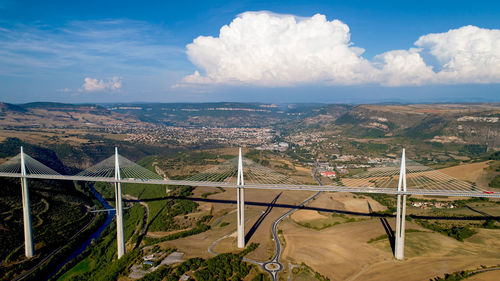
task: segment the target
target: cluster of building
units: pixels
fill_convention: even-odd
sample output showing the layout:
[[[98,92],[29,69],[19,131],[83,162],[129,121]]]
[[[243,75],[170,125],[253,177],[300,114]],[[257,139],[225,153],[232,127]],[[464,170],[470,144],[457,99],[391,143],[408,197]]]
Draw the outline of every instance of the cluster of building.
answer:
[[[336,172],[334,171],[322,171],[324,172],[320,172],[321,176],[327,177],[331,178],[331,179],[336,177]]]
[[[318,163],[318,172],[319,172],[321,176],[328,177],[332,179],[337,177],[337,173],[340,174],[348,174],[349,172],[346,166],[344,165],[331,166],[330,164],[326,162],[327,163]]]
[[[349,155],[341,155],[335,154],[331,156],[333,156],[337,158],[334,160],[341,162],[349,162],[354,161],[359,159],[359,156]]]
[[[421,202],[412,202],[411,204],[413,207],[425,209],[432,208],[444,209],[445,208],[451,209],[456,208],[456,206],[449,202],[436,202],[428,201],[425,201]]]
[[[291,135],[286,138],[287,141],[296,144],[300,146],[304,146],[310,144],[318,143],[327,140],[323,133],[319,132],[315,132],[309,133],[299,132],[301,133]]]
[[[257,150],[267,150],[284,152],[285,151],[289,148],[289,144],[286,142],[278,142],[276,143],[264,144],[264,145],[256,147]]]
[[[386,157],[368,157],[360,155],[356,156],[354,155],[344,154],[345,155],[334,154],[330,155],[338,162],[348,162],[367,163],[365,164],[351,164],[350,163],[349,168],[367,168],[372,166],[372,165],[391,163],[397,161],[397,159]]]
[[[349,174],[349,169],[371,168],[376,165],[386,163],[391,163],[397,160],[391,158],[369,157],[361,157],[350,155],[336,155],[336,162],[342,162],[342,164],[332,164],[329,162],[315,163],[311,162],[303,164],[307,165],[312,166],[318,165],[318,171],[321,175],[326,177],[333,178],[337,177],[337,175]],[[344,163],[346,162],[358,162],[356,163]]]
[[[144,143],[148,144],[163,143],[177,143],[184,144],[207,143],[218,143],[242,146],[254,146],[270,143],[276,134],[272,129],[262,128],[229,128],[185,127],[155,125],[146,127],[132,126],[110,126],[106,128],[107,133],[120,134],[126,134],[125,141],[136,143]],[[284,144],[278,144],[278,149],[283,149]]]

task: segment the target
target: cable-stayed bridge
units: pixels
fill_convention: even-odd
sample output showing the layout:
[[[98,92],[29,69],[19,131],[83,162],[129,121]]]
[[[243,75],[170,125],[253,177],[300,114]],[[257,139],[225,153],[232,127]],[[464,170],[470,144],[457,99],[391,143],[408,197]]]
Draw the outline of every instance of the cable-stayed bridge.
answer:
[[[346,177],[342,177],[336,184],[322,185],[304,184],[291,176],[283,175],[243,157],[240,150],[239,156],[204,171],[181,180],[174,180],[163,177],[119,155],[117,148],[114,155],[75,175],[63,175],[46,166],[40,162],[24,153],[21,146],[21,152],[6,162],[0,165],[0,177],[21,178],[25,240],[25,257],[32,257],[34,253],[33,240],[29,202],[28,179],[68,180],[75,181],[108,182],[114,184],[115,189],[118,254],[119,258],[125,254],[125,244],[123,234],[123,213],[121,187],[121,183],[129,183],[196,186],[207,186],[237,189],[237,227],[238,247],[245,248],[244,213],[244,189],[271,189],[313,191],[391,194],[397,196],[396,231],[395,256],[398,260],[404,257],[404,238],[406,203],[406,195],[450,196],[473,197],[500,198],[500,193],[482,189],[474,184],[457,179],[443,173],[410,160],[406,159],[404,150],[400,159],[391,163],[371,168],[361,173]]]
[[[463,181],[413,161],[407,161],[406,167],[407,191],[397,191],[397,185],[399,176],[401,161],[396,161],[384,166],[371,168],[365,172],[349,177],[341,177],[341,183],[333,185],[322,185],[304,184],[289,176],[283,175],[243,157],[243,169],[245,180],[245,188],[318,191],[341,191],[359,193],[370,193],[410,195],[427,195],[500,198],[500,193],[492,193],[474,184]],[[21,173],[21,153],[6,162],[0,165],[0,177],[12,177],[32,179],[40,179],[82,181],[133,183],[195,186],[205,186],[237,188],[236,176],[237,172],[237,157],[212,168],[182,180],[173,180],[165,178],[129,160],[122,156],[118,156],[120,168],[120,180],[115,179],[114,155],[80,173],[73,175],[63,175],[25,154],[26,174]]]

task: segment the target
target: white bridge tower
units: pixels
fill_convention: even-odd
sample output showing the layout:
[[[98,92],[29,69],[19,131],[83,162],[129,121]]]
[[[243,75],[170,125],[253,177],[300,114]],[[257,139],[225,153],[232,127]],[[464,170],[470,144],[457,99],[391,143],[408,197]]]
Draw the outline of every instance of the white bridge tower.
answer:
[[[33,257],[34,253],[34,249],[32,228],[31,213],[30,209],[29,194],[28,188],[26,168],[24,156],[23,147],[21,146],[20,156],[21,168],[21,180],[22,194],[23,216],[24,227],[25,247],[25,257],[29,258]]]
[[[121,186],[120,179],[121,181],[119,161],[118,149],[119,148],[115,147],[115,198],[116,216],[117,238],[117,244],[118,258],[121,258],[125,253],[124,229],[123,222],[122,194],[121,190]]]
[[[238,185],[237,190],[237,244],[238,248],[245,248],[245,219],[244,212],[245,214],[244,191],[244,181],[243,170],[242,153],[240,147],[239,152],[238,164],[237,185]]]
[[[397,204],[396,223],[395,241],[394,254],[396,259],[401,260],[404,258],[404,247],[405,233],[406,199],[407,195],[402,195],[398,193],[402,191],[406,193],[406,172],[405,149],[403,149],[402,154],[401,161],[401,165],[398,186]]]

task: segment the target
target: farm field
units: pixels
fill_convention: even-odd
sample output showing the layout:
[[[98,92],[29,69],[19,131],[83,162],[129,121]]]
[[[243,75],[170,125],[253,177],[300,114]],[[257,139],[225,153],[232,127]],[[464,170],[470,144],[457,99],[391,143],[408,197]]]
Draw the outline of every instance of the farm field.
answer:
[[[488,168],[491,161],[485,161],[481,162],[468,164],[464,164],[442,169],[438,170],[441,172],[448,175],[461,180],[469,182],[474,182],[478,184],[478,186],[486,188],[489,182],[485,182],[484,179],[485,170]]]
[[[247,243],[259,243],[260,245],[256,250],[250,253],[247,257],[257,260],[262,261],[268,260],[274,251],[274,244],[269,234],[272,222],[295,205],[315,193],[302,191],[281,193],[277,191],[245,190],[246,212],[246,219],[245,228],[246,232],[253,232]],[[189,237],[163,243],[163,247],[174,247],[182,251],[186,251],[187,257],[199,255],[204,256],[209,256],[208,249],[217,239],[225,235],[230,234],[228,238],[221,240],[214,249],[217,253],[237,251],[236,242],[236,238],[233,234],[236,229],[236,215],[233,211],[237,208],[235,203],[214,203],[209,205],[214,215],[212,222],[227,213],[229,215],[221,221],[230,223],[222,228],[215,225],[209,231]],[[236,200],[236,191],[232,189],[227,190],[227,191],[208,196],[210,200],[227,202]],[[274,199],[277,206],[268,209],[268,206]],[[256,229],[252,231],[251,230],[254,225]],[[256,224],[260,219],[260,223]]]
[[[386,276],[393,276],[398,279],[415,280],[429,279],[451,272],[467,269],[473,269],[483,265],[492,266],[497,264],[500,256],[497,250],[500,245],[500,230],[479,229],[478,233],[464,242],[432,232],[412,222],[407,222],[405,261],[394,261],[391,247],[387,238],[370,243],[368,241],[386,233],[380,219],[373,218],[364,221],[340,224],[321,230],[312,230],[296,224],[291,220],[284,221],[281,227],[286,245],[284,253],[284,260],[291,261],[299,264],[306,261],[311,268],[333,280],[385,280]],[[390,226],[394,229],[394,219],[388,219]],[[408,232],[409,228],[421,231],[419,232]]]

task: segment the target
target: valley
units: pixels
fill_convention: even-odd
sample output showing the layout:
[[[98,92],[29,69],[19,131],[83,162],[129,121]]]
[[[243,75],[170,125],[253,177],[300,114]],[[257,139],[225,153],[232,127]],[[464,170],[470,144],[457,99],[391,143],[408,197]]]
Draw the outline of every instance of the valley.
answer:
[[[317,170],[322,184],[334,184],[374,167],[394,162],[406,147],[407,157],[450,176],[491,191],[500,191],[496,180],[500,175],[499,141],[500,127],[498,122],[500,104],[355,105],[291,104],[286,105],[229,103],[211,104],[131,104],[73,105],[36,103],[21,105],[2,104],[0,123],[0,164],[18,153],[19,146],[24,146],[28,154],[65,174],[75,174],[112,155],[114,146],[119,147],[121,154],[140,165],[169,179],[186,179],[238,156],[237,147],[243,147],[243,155],[253,162],[305,184],[317,184],[312,174]],[[462,270],[475,270],[482,266],[495,267],[499,258],[495,250],[500,245],[499,202],[494,199],[483,201],[452,197],[411,196],[408,202],[406,258],[402,262],[394,260],[388,229],[394,229],[395,196],[325,192],[278,224],[277,232],[282,250],[279,261],[284,267],[277,280],[287,280],[288,276],[304,280],[379,280],[381,276],[412,270],[429,279]],[[236,246],[235,191],[222,188],[123,184],[127,255],[116,261],[116,230],[113,222],[96,242],[54,276],[53,280],[137,280],[131,277],[131,266],[143,268],[143,280],[167,272],[172,276],[198,276],[212,262],[224,263],[222,257],[236,260],[247,266],[230,273],[245,280],[268,280],[269,275],[258,266],[245,263],[243,257],[258,262],[268,261],[276,253],[271,228],[276,219],[316,193],[311,191],[249,190],[245,191],[247,244],[252,249],[242,253]],[[59,183],[33,181],[32,202],[36,240],[43,244],[35,248],[41,259],[63,239],[70,237],[97,215],[87,210],[100,207],[83,183],[61,187]],[[9,221],[9,209],[18,210],[14,197],[19,195],[18,183],[3,179],[1,214],[6,218],[0,234],[6,237],[21,229],[21,221]],[[9,272],[5,280],[22,272],[33,264],[19,258],[22,235],[6,245],[2,253],[2,271]],[[153,267],[174,252],[182,253],[181,261],[150,271],[142,258],[157,252]],[[96,189],[114,206],[114,189],[106,184],[96,184]],[[67,233],[57,232],[51,236],[40,235],[48,228],[53,228],[78,216],[71,224],[64,225]],[[61,220],[52,220],[54,227],[46,223],[51,216]],[[456,209],[437,207],[452,204]],[[47,273],[55,261],[46,264]],[[46,243],[58,236],[53,244]]]

